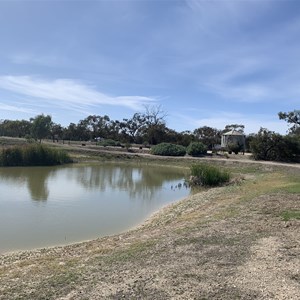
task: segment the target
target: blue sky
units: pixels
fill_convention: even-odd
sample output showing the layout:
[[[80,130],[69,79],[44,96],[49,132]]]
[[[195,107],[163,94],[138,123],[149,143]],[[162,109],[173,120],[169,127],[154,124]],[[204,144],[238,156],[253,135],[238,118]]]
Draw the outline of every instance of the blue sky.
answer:
[[[145,105],[160,105],[167,114],[167,126],[178,131],[191,130],[205,125],[221,129],[232,123],[244,124],[246,133],[257,132],[261,126],[283,134],[289,129],[285,121],[278,120],[278,111],[292,111],[300,107],[300,1],[260,0],[211,1],[181,0],[92,1],[0,0],[0,119],[27,119],[41,113],[50,114],[53,121],[65,126],[72,122],[76,123],[91,114],[106,115],[115,120],[131,117],[135,112],[143,112]]]

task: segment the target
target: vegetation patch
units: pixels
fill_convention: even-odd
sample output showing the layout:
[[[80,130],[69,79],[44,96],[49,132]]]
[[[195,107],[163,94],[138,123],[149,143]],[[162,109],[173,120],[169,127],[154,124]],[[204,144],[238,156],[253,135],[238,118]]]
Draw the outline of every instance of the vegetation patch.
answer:
[[[220,170],[220,169],[214,166],[205,164],[198,164],[196,165],[192,165],[191,168],[191,176],[189,181],[192,186],[194,185],[207,186],[217,186],[230,181],[230,173],[224,170]]]
[[[106,257],[105,261],[108,262],[115,263],[120,262],[124,262],[133,259],[137,259],[142,256],[144,255],[144,253],[151,249],[156,245],[156,241],[152,240],[149,240],[145,242],[137,242],[132,244],[129,248],[115,251],[110,256]]]
[[[105,139],[105,140],[98,142],[97,145],[107,147],[111,146],[112,147],[121,147],[121,143],[118,141],[117,141],[110,139]]]
[[[281,216],[284,221],[288,221],[292,219],[295,219],[300,220],[300,210],[287,210],[289,211],[285,211],[281,213]]]
[[[9,148],[3,149],[0,155],[0,166],[44,166],[59,165],[72,162],[72,160],[68,154],[64,151],[50,148],[43,145],[31,144],[32,145],[18,146],[14,146]]]
[[[250,146],[253,157],[256,160],[276,161],[287,162],[299,162],[300,158],[300,140],[298,135],[293,135],[281,136],[281,135],[263,128],[261,128],[257,135],[253,137],[250,143]]]
[[[205,155],[207,152],[207,146],[200,142],[192,142],[192,144],[191,142],[187,148],[187,154],[195,157]]]
[[[165,156],[184,156],[186,153],[186,149],[184,146],[180,145],[173,144],[169,143],[161,143],[151,148],[151,154]]]

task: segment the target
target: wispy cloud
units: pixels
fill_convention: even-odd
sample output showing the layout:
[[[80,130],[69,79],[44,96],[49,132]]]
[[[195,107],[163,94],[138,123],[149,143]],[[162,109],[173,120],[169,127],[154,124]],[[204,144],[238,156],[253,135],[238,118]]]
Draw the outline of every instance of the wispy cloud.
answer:
[[[32,109],[24,108],[11,105],[8,105],[4,103],[0,103],[0,111],[6,111],[15,112],[19,112],[31,114],[36,113],[36,111]]]
[[[0,76],[0,89],[7,90],[22,95],[40,100],[52,105],[53,106],[58,106],[70,109],[79,110],[83,109],[85,110],[92,106],[103,105],[127,107],[133,110],[139,109],[144,105],[155,103],[158,100],[153,97],[139,96],[113,96],[102,93],[97,90],[95,86],[87,85],[71,79],[41,80],[41,79],[29,76]]]

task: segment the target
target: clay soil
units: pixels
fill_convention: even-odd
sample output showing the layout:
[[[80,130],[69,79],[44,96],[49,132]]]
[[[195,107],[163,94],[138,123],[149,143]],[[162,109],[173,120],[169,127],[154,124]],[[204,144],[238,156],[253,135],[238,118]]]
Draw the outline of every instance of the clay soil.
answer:
[[[242,170],[244,180],[240,180],[231,185],[202,191],[162,209],[139,227],[128,232],[74,245],[4,254],[0,256],[0,300],[20,299],[195,299],[300,299],[300,169],[291,167],[285,170],[270,168],[255,171],[248,166]]]

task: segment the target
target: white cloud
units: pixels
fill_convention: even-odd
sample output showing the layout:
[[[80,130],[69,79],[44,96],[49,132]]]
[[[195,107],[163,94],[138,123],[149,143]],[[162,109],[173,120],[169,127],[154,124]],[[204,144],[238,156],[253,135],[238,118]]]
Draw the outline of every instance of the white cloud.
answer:
[[[6,90],[29,97],[32,97],[41,101],[43,100],[49,104],[67,108],[86,109],[89,107],[99,105],[105,105],[126,107],[134,110],[139,109],[144,105],[155,103],[157,101],[154,97],[136,96],[111,96],[100,92],[93,86],[86,85],[80,82],[69,79],[43,80],[29,76],[0,76],[0,89]]]
[[[0,103],[0,111],[6,111],[15,112],[19,112],[31,114],[35,113],[36,112],[32,109],[29,109],[16,106],[9,105],[2,103]]]

